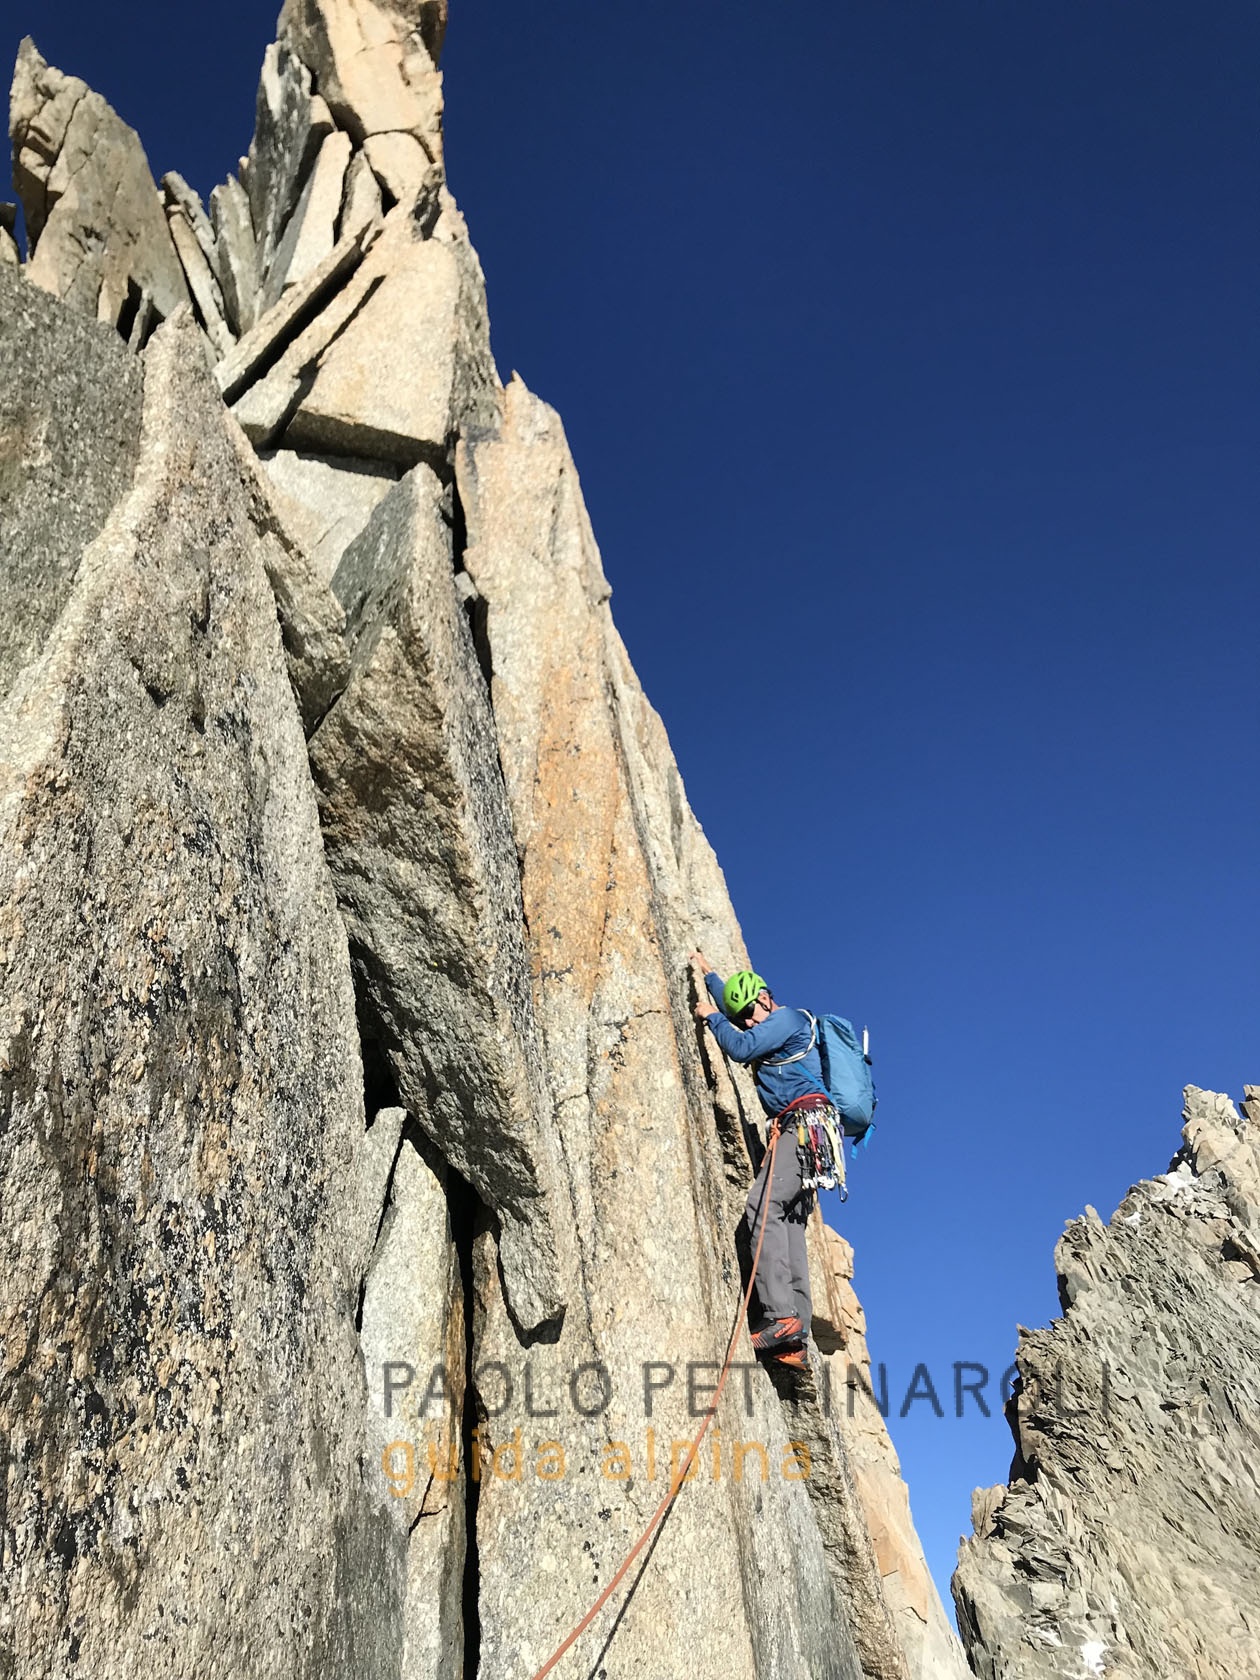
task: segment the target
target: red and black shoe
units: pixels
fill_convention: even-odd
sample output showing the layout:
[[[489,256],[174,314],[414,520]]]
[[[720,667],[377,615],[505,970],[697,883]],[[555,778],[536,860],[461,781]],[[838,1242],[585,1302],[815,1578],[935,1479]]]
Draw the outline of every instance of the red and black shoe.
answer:
[[[775,1319],[763,1329],[754,1333],[751,1338],[754,1349],[758,1355],[772,1355],[790,1349],[800,1348],[806,1339],[805,1325],[798,1316],[791,1315]]]

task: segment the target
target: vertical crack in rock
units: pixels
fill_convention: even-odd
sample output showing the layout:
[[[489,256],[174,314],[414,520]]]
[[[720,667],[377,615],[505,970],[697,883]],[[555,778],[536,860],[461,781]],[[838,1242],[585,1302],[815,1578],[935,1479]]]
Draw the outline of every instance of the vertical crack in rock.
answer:
[[[485,682],[488,696],[493,694],[493,659],[489,636],[489,605],[481,596],[465,565],[465,553],[467,546],[467,524],[457,482],[452,473],[451,490],[451,534],[452,556],[457,592],[463,604],[470,635]]]
[[[463,1637],[463,1680],[477,1680],[481,1650],[480,1607],[480,1567],[477,1522],[480,1475],[470,1474],[476,1448],[473,1436],[478,1424],[475,1388],[475,1298],[473,1282],[473,1248],[479,1222],[484,1223],[487,1212],[471,1187],[455,1173],[449,1175],[449,1201],[452,1233],[458,1259],[460,1284],[464,1306],[465,1356],[468,1378],[461,1418],[460,1440],[465,1470],[465,1549],[461,1591],[461,1606]]]
[[[373,1008],[371,992],[361,984],[356,986],[356,1013],[364,1075],[364,1095],[365,1113],[370,1116],[381,1110],[402,1106],[388,1048],[380,1035],[380,1028]],[[365,956],[351,949],[352,969],[362,975],[365,965]]]
[[[443,1153],[496,1212],[512,1310],[527,1330],[562,1310],[568,1233],[552,1212],[558,1176],[525,958],[518,881],[485,687],[455,587],[442,487],[428,468],[418,467],[391,490],[343,558],[332,583],[346,611],[352,677],[309,744],[327,850],[355,960],[402,1098]]]
[[[469,1473],[464,1424],[469,1404],[468,1301],[462,1279],[461,1244],[467,1249],[465,1206],[469,1193],[403,1108],[378,1111],[364,1141],[363,1204],[377,1226],[364,1278],[360,1341],[368,1388],[366,1477],[380,1489],[401,1558],[401,1670],[438,1680],[460,1680],[466,1665]]]
[[[405,1144],[402,1128],[406,1110],[391,1108],[376,1113],[366,1131],[362,1177],[363,1190],[364,1230],[370,1233],[365,1254],[370,1257],[377,1248],[385,1222],[396,1172]],[[355,1332],[362,1337],[367,1294],[368,1268],[365,1264],[360,1284],[355,1320]]]

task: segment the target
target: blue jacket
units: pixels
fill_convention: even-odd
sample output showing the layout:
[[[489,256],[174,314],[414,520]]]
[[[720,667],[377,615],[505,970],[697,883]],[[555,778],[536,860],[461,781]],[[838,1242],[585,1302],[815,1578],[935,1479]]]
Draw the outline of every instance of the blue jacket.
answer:
[[[725,1054],[739,1064],[752,1064],[757,1091],[767,1115],[777,1115],[795,1099],[808,1094],[826,1094],[817,1046],[801,1060],[784,1067],[765,1066],[763,1059],[791,1056],[806,1049],[810,1041],[810,1022],[802,1010],[781,1006],[757,1026],[743,1030],[732,1023],[721,1008],[707,1016],[707,1024]],[[723,983],[717,973],[706,974],[706,985],[715,1002],[721,1003]]]

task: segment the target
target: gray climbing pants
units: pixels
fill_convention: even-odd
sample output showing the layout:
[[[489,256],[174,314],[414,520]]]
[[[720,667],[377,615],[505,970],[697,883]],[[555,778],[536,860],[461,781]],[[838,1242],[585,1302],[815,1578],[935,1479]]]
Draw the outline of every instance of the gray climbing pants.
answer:
[[[806,1245],[806,1224],[812,1207],[814,1191],[802,1189],[802,1169],[798,1153],[796,1125],[789,1122],[781,1134],[774,1158],[773,1181],[766,1185],[770,1164],[769,1147],[749,1194],[743,1220],[751,1246],[750,1259],[756,1252],[763,1225],[765,1230],[754,1288],[754,1304],[760,1313],[750,1313],[754,1331],[764,1327],[770,1320],[794,1315],[800,1318],[808,1334],[812,1312]]]

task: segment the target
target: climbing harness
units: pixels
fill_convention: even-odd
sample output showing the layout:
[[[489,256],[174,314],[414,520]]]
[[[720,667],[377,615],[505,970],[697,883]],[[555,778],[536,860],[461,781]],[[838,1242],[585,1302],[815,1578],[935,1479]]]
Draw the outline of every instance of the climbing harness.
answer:
[[[706,1411],[700,1428],[690,1443],[684,1460],[671,1482],[669,1491],[657,1506],[645,1528],[608,1584],[590,1608],[552,1655],[534,1675],[532,1680],[543,1680],[588,1627],[624,1579],[634,1561],[654,1534],[680,1492],[715,1417],[729,1374],[741,1326],[745,1321],[760,1259],[766,1224],[763,1220],[753,1259],[749,1280],[733,1325],[725,1358],[711,1404]],[[780,1136],[780,1124],[771,1128],[768,1145],[770,1161],[762,1192],[763,1203],[773,1175],[773,1163]]]

